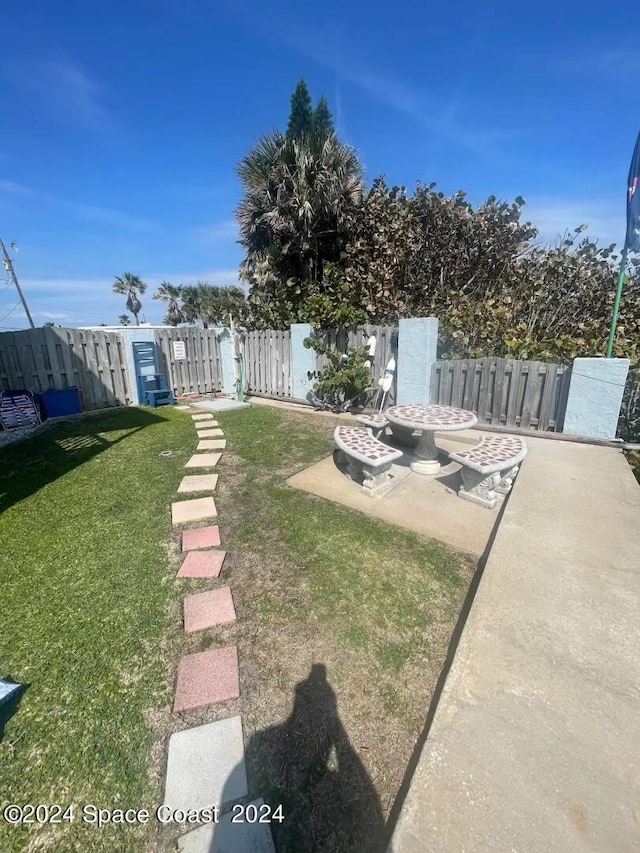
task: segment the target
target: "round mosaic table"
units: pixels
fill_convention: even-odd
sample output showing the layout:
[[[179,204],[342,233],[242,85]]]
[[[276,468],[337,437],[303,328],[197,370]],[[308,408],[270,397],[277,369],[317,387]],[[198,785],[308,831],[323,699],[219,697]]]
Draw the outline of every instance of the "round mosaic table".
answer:
[[[401,405],[390,407],[385,413],[390,422],[413,431],[421,431],[421,436],[419,442],[413,452],[417,458],[410,466],[412,471],[422,474],[436,474],[440,469],[440,464],[438,460],[438,451],[435,441],[435,432],[467,429],[477,424],[477,418],[474,413],[459,408],[444,406],[436,404],[416,404],[414,405]]]

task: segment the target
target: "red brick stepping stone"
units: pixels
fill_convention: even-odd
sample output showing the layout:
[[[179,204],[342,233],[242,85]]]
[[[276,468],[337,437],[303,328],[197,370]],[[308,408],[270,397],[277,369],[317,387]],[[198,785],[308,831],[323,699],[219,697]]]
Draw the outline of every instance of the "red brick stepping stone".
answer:
[[[184,476],[178,488],[178,493],[206,491],[211,491],[215,490],[217,484],[218,474],[202,474],[196,475]]]
[[[182,552],[199,549],[217,547],[221,544],[219,528],[216,524],[209,526],[186,530],[182,534]]]
[[[209,438],[224,437],[224,432],[218,428],[213,429],[198,429],[197,432],[198,438]]]
[[[188,468],[199,467],[215,467],[220,459],[221,457],[221,453],[200,453],[192,456],[184,466]]]
[[[226,447],[226,440],[222,439],[203,439],[198,442],[197,449],[198,451],[205,450],[224,450]]]
[[[186,556],[176,576],[178,578],[217,578],[221,571],[226,555],[226,551],[189,551]]]
[[[213,497],[209,496],[207,497],[194,499],[185,501],[173,502],[171,506],[172,518],[172,522],[174,525],[208,518],[217,516],[217,511]]]
[[[179,713],[194,710],[213,704],[239,698],[239,676],[237,647],[220,648],[183,656],[179,663],[173,711]]]
[[[207,629],[218,625],[227,624],[235,621],[236,615],[230,587],[222,587],[213,590],[195,594],[185,597],[183,604],[184,614],[184,629],[187,634]]]

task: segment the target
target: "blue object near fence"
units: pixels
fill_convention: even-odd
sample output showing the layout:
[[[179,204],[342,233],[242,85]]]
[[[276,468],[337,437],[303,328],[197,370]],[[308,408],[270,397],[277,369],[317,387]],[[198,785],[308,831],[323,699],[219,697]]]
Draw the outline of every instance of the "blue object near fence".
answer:
[[[160,405],[170,405],[174,403],[174,394],[167,386],[165,375],[159,372],[155,343],[148,341],[132,343],[137,386],[140,403],[154,408]]]
[[[75,386],[64,389],[49,389],[43,392],[39,395],[45,416],[49,418],[59,417],[79,413],[83,411],[83,405],[82,396],[79,388]]]

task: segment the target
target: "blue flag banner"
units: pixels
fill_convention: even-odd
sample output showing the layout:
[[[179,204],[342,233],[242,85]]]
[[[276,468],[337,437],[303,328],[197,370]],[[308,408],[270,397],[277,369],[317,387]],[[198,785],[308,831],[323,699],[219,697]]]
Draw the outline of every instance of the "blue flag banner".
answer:
[[[628,178],[627,219],[627,226],[625,246],[632,252],[640,252],[640,188],[639,184],[640,168],[640,134],[639,132],[633,154]]]

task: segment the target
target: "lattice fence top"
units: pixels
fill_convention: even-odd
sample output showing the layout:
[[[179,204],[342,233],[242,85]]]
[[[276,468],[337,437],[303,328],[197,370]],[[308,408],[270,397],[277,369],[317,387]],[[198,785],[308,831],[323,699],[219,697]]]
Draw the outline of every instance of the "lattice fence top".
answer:
[[[422,429],[444,431],[468,428],[474,426],[477,422],[477,418],[474,413],[463,409],[433,404],[419,404],[415,405],[400,405],[389,408],[386,413],[388,419],[400,425],[418,430]]]
[[[403,452],[384,444],[373,437],[368,429],[363,427],[337,426],[334,435],[334,440],[338,447],[342,450],[366,464],[374,466],[374,467],[401,457]]]
[[[482,437],[479,444],[475,447],[468,450],[450,454],[450,458],[466,465],[476,471],[489,473],[502,470],[521,461],[527,455],[527,446],[523,439],[518,436],[500,434],[489,437]]]

